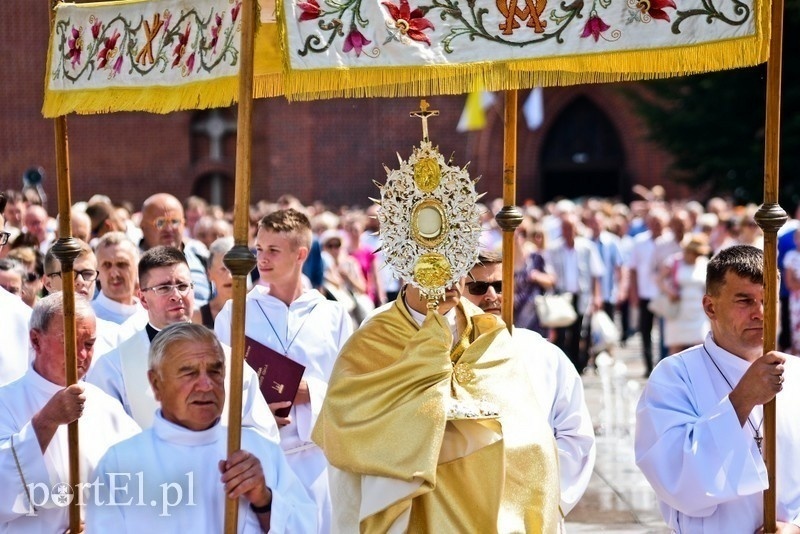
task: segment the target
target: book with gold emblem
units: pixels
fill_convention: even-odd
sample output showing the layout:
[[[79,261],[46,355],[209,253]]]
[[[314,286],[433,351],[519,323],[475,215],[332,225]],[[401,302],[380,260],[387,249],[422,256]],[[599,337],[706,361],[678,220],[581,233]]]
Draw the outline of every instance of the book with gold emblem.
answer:
[[[293,402],[303,376],[305,367],[286,356],[246,336],[245,341],[245,360],[254,370],[258,377],[261,392],[268,404],[284,401]],[[275,415],[282,417],[288,416],[291,407],[276,410]]]

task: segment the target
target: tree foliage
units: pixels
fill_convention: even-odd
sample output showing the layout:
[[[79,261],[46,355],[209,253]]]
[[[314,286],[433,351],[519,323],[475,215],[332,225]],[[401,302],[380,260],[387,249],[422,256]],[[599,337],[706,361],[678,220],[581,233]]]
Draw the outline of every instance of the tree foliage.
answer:
[[[761,203],[763,199],[766,93],[766,64],[755,67],[663,80],[644,82],[645,92],[629,92],[639,113],[648,125],[650,138],[673,154],[675,178],[712,195],[732,195],[737,201]],[[780,204],[788,211],[800,203],[800,75],[800,62],[795,54],[800,48],[800,2],[787,3],[784,32],[780,164]]]

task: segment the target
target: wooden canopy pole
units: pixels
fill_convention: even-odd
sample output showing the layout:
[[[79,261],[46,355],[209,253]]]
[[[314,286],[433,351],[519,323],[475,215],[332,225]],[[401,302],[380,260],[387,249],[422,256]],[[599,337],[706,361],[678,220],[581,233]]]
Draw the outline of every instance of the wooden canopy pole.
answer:
[[[228,399],[229,422],[227,447],[229,455],[239,450],[241,445],[242,386],[245,344],[244,338],[245,322],[245,305],[248,275],[256,265],[255,258],[248,246],[249,214],[251,179],[251,150],[252,130],[254,37],[257,13],[255,0],[242,0],[242,19],[237,128],[234,227],[235,246],[224,256],[224,263],[232,274],[233,280],[231,342],[231,372]],[[227,499],[225,509],[225,534],[237,533],[238,515],[238,500]]]
[[[788,219],[786,212],[778,205],[779,178],[780,120],[782,65],[783,22],[784,0],[773,0],[771,16],[771,35],[766,90],[764,202],[756,214],[755,219],[764,232],[764,318],[763,349],[765,353],[776,349],[779,290],[777,276],[777,232]],[[763,496],[764,510],[764,533],[773,533],[777,532],[776,463],[776,403],[774,398],[763,407],[764,443],[764,458],[768,475],[768,487]]]
[[[503,231],[502,244],[503,255],[502,272],[503,297],[502,310],[502,317],[510,333],[513,327],[514,291],[514,239],[515,231],[522,221],[522,213],[516,206],[516,179],[518,104],[518,90],[505,91],[504,130],[503,194],[504,206],[496,216],[497,223]]]
[[[71,234],[71,196],[67,123],[65,115],[54,119],[56,162],[57,195],[59,219],[59,238],[51,250],[60,263],[64,317],[65,368],[66,386],[78,383],[75,316],[75,296],[73,264],[80,252],[80,244]],[[68,424],[68,442],[69,484],[72,489],[73,498],[69,505],[69,527],[71,532],[80,532],[80,505],[79,437],[78,420]],[[55,3],[49,2],[51,32],[55,17],[54,8]]]

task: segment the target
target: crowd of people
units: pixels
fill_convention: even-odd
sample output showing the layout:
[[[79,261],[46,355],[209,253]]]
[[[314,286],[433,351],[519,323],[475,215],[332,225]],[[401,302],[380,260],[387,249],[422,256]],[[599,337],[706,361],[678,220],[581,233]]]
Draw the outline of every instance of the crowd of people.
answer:
[[[0,487],[0,525],[8,532],[64,532],[68,512],[41,496],[67,478],[66,424],[78,420],[81,426],[82,480],[89,481],[84,517],[88,531],[149,524],[165,530],[219,531],[225,497],[240,499],[240,531],[302,532],[481,531],[489,525],[501,532],[556,532],[586,490],[595,460],[594,435],[579,375],[593,365],[592,318],[603,313],[619,324],[622,344],[638,330],[648,377],[655,368],[652,330],[660,329],[658,359],[707,347],[718,358],[740,357],[741,345],[721,340],[731,317],[713,313],[711,303],[728,294],[730,263],[749,261],[763,243],[753,206],[735,206],[725,200],[667,202],[656,192],[628,205],[600,199],[525,205],[523,222],[515,232],[515,325],[511,333],[502,322],[502,234],[492,215],[501,208],[499,200],[482,207],[481,256],[469,275],[450,288],[434,313],[416,288],[396,278],[381,250],[376,207],[328,209],[321,203],[303,205],[291,195],[250,207],[249,244],[257,259],[246,301],[245,336],[305,367],[294,401],[266,403],[259,375],[246,365],[242,393],[242,451],[226,455],[232,278],[222,259],[233,246],[231,214],[194,196],[181,201],[166,192],[149,196],[138,209],[99,195],[72,206],[70,231],[82,247],[73,264],[80,382],[67,387],[64,371],[62,270],[51,248],[59,237],[57,219],[28,192],[6,191],[0,199],[0,319],[8,339],[0,347],[0,398],[9,409],[0,419]],[[665,518],[674,529],[685,512],[664,469],[649,460],[652,448],[669,446],[648,403],[664,411],[658,392],[680,378],[659,368],[639,407],[645,433],[637,434],[637,459],[663,502]],[[779,234],[783,316],[780,349],[800,355],[800,221],[793,218]],[[716,399],[729,397],[744,431],[751,411],[783,388],[785,356],[758,354],[749,342],[746,362],[759,362],[763,393],[738,402],[734,383]],[[566,295],[576,315],[569,325],[550,326],[538,307],[543,295]],[[144,473],[118,497],[113,479],[117,473]],[[743,249],[746,253],[719,267],[720,252]],[[745,384],[758,380],[741,369],[727,371]],[[761,275],[733,267],[735,274],[756,283]],[[153,506],[120,506],[131,495]],[[798,513],[792,493],[784,508]],[[182,507],[187,496],[199,509]],[[753,456],[754,478],[762,465]],[[732,504],[735,494],[718,500]]]

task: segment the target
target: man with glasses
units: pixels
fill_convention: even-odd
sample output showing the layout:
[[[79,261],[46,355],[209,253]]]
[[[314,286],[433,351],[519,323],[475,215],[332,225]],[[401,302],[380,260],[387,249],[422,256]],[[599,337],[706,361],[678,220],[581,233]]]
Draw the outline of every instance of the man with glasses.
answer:
[[[146,251],[156,246],[170,246],[180,249],[185,256],[190,270],[191,280],[194,284],[193,290],[196,303],[198,307],[203,305],[211,298],[211,286],[206,273],[206,266],[209,252],[201,242],[184,237],[185,229],[185,220],[183,207],[175,196],[164,193],[158,193],[146,199],[142,207],[141,229],[144,236],[140,244],[141,251]]]
[[[0,323],[2,327],[3,341],[0,345],[0,387],[21,377],[27,371],[30,361],[28,334],[28,326],[31,310],[19,297],[11,294],[0,286]],[[8,242],[9,233],[4,231],[5,225],[5,219],[3,215],[6,205],[6,195],[0,191],[0,252]]]
[[[590,480],[595,460],[595,439],[591,418],[585,403],[583,385],[577,371],[563,351],[543,338],[539,333],[523,328],[514,327],[512,338],[516,350],[514,354],[524,361],[533,390],[542,409],[546,414],[556,440],[558,450],[561,494],[561,510],[565,517],[583,495]],[[486,312],[500,317],[502,305],[502,256],[488,252],[480,255],[478,262],[470,272],[465,285],[465,298]]]
[[[139,298],[148,315],[146,324],[132,327],[132,333],[129,337],[121,336],[122,341],[117,348],[98,360],[87,376],[87,381],[96,385],[121,402],[126,411],[143,429],[152,426],[158,405],[147,376],[148,366],[147,356],[151,343],[160,330],[171,324],[191,322],[195,304],[191,275],[185,255],[176,247],[158,246],[149,250],[142,255],[138,265],[138,274],[140,283]],[[242,425],[256,428],[269,439],[278,442],[278,430],[274,419],[260,391],[258,379],[252,369],[246,366],[244,372]],[[227,421],[227,411],[223,417]]]
[[[75,296],[91,302],[94,297],[96,281],[98,276],[97,261],[93,251],[86,242],[79,240],[80,251],[73,263]],[[119,325],[109,321],[97,318],[96,323],[97,340],[95,346],[95,353],[99,356],[109,352],[117,346],[119,333]],[[44,287],[49,294],[62,291],[63,283],[60,263],[53,253],[52,247],[46,252],[44,262],[45,274],[43,278]]]

